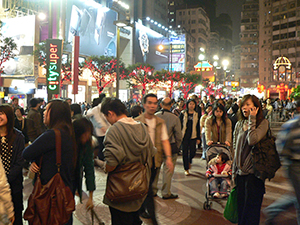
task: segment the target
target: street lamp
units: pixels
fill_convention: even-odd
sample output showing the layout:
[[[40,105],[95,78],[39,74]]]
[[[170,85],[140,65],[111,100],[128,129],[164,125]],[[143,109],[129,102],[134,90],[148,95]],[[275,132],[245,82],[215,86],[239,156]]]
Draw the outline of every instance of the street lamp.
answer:
[[[169,47],[168,62],[168,68],[169,72],[171,71],[172,73],[172,65],[173,67],[172,62],[172,43],[169,42]],[[165,45],[161,44],[158,46],[158,50],[160,51],[164,50],[164,46]]]
[[[201,53],[198,58],[199,58],[199,59],[201,63],[201,78],[202,76],[202,65],[204,58],[205,60],[205,55]],[[201,49],[200,48],[200,50],[201,50]]]

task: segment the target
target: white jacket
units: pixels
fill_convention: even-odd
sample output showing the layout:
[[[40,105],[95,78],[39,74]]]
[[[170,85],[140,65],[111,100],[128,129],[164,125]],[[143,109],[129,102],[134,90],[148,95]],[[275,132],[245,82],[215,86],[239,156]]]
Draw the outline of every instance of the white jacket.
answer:
[[[10,187],[7,181],[7,179],[4,168],[3,167],[1,159],[0,160],[0,216],[1,218],[6,215],[7,215],[8,218],[12,218],[10,217],[14,216],[14,209],[11,197],[11,192]],[[0,219],[0,224],[2,224],[1,221]]]
[[[93,124],[95,132],[95,135],[98,137],[104,137],[107,130],[110,126],[110,124],[106,119],[104,115],[101,111],[101,102],[99,105],[87,111],[86,117],[90,119],[90,120]]]

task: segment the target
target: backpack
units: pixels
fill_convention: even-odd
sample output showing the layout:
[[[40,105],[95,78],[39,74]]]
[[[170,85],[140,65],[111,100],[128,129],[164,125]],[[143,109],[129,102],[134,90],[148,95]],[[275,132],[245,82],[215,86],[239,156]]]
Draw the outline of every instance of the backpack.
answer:
[[[281,163],[280,161],[279,154],[278,154],[275,142],[276,138],[272,135],[270,128],[269,127],[266,136],[256,144],[252,147],[252,151],[251,152],[253,161],[254,175],[258,178],[264,181],[267,179],[271,180],[275,175],[276,171],[281,167]]]

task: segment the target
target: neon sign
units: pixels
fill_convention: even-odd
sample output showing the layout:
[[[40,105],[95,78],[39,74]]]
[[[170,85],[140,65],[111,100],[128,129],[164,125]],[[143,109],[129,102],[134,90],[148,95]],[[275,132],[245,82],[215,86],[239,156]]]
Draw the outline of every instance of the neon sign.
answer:
[[[60,84],[61,70],[62,50],[62,40],[56,39],[47,39],[46,44],[46,50],[47,58],[46,62],[47,66],[47,74],[46,78],[47,82],[47,90],[48,94],[59,94],[60,90]]]

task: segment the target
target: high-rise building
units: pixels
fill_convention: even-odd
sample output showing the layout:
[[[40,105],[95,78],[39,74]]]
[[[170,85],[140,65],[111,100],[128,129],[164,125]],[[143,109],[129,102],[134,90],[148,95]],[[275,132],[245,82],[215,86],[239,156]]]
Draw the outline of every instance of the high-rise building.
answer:
[[[214,25],[214,29],[219,33],[220,37],[219,43],[220,53],[219,53],[221,58],[231,58],[232,54],[232,44],[233,46],[232,37],[232,31],[233,33],[232,26],[232,21],[229,15],[228,14],[222,13],[216,19],[216,24]]]
[[[271,0],[265,0],[259,2],[259,83],[267,87],[271,84],[272,78],[272,70],[273,72],[272,65],[272,34],[273,30],[272,23],[272,7]]]
[[[210,21],[207,14],[202,7],[194,8],[186,8],[182,7],[176,11],[176,26],[179,26],[183,28],[195,38],[194,48],[195,48],[194,56],[195,60],[198,60],[198,57],[201,52],[200,53],[200,48],[207,50],[209,46],[210,25]]]
[[[168,16],[169,24],[169,28],[174,29],[176,26],[176,11],[179,6],[185,3],[184,2],[183,0],[168,0]]]
[[[235,45],[237,46],[233,46],[232,51],[233,55],[232,53],[232,61],[231,59],[232,64],[231,68],[232,70],[232,74],[234,74],[234,78],[236,82],[237,81],[240,79],[240,73],[241,57],[241,45]]]
[[[291,63],[292,68],[292,72],[291,77],[287,77],[287,79],[281,79],[281,81],[286,81],[285,84],[288,84],[290,81],[299,83],[300,67],[300,0],[278,0],[272,2],[272,15],[273,21],[271,21],[273,27],[272,32],[273,37],[272,40],[273,49],[272,52],[272,57],[273,63],[278,57],[283,56],[288,58]]]
[[[259,30],[259,14],[258,16],[259,8],[259,0],[246,0],[242,6],[241,19],[241,66],[240,70],[241,80],[241,87],[256,87],[257,83],[259,80],[259,68],[258,66],[259,62],[258,57],[259,59],[259,48],[258,44]]]

